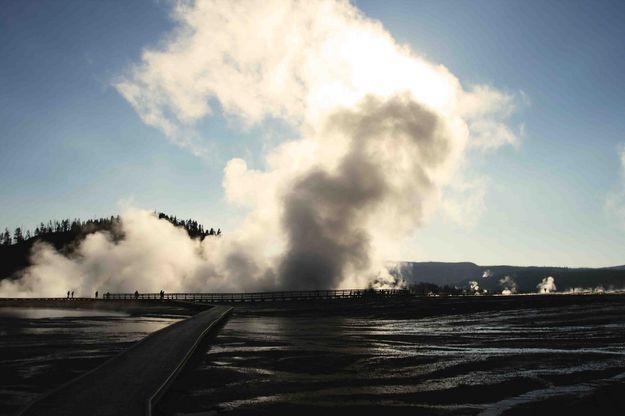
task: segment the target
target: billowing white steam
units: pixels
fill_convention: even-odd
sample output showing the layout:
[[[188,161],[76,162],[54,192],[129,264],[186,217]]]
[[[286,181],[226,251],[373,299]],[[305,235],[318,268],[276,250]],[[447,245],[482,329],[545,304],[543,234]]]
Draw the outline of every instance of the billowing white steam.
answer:
[[[548,276],[548,277],[542,279],[542,281],[537,285],[538,293],[551,293],[556,292],[557,289],[555,284],[555,280],[552,276]]]
[[[477,281],[469,281],[469,288],[470,292],[475,293],[479,293],[480,287],[479,289],[479,285]]]
[[[571,294],[593,294],[614,293],[618,293],[624,291],[621,289],[616,289],[613,287],[609,287],[607,290],[603,285],[599,285],[595,287],[576,287],[567,289],[564,293]]]
[[[100,293],[121,291],[130,292],[135,290],[155,292],[164,289],[171,292],[185,290],[200,290],[212,276],[210,270],[206,269],[213,262],[208,258],[213,246],[221,243],[220,238],[206,238],[203,243],[189,238],[185,230],[175,227],[165,220],[159,220],[150,211],[130,210],[123,213],[121,228],[126,238],[115,244],[107,232],[90,233],[70,259],[58,253],[50,245],[40,244],[34,247],[32,257],[33,264],[20,279],[12,282],[7,280],[0,282],[0,293],[5,296],[19,296],[36,294],[42,296],[60,296],[68,290],[74,290],[78,296],[91,295],[98,289]],[[214,282],[214,287],[218,287],[221,282]]]
[[[264,168],[250,168],[243,159],[232,159],[225,167],[223,185],[228,201],[249,208],[249,215],[236,230],[202,242],[189,240],[183,232],[141,210],[131,210],[123,215],[124,242],[113,244],[103,232],[89,236],[70,260],[43,245],[34,249],[34,264],[19,281],[0,285],[1,294],[57,294],[72,289],[83,295],[101,291],[255,290],[279,287],[315,289],[365,285],[371,281],[393,284],[383,260],[397,258],[398,243],[420,225],[440,203],[442,190],[457,181],[467,145],[487,149],[518,141],[516,136],[502,121],[512,111],[513,98],[486,86],[474,86],[465,91],[456,77],[441,65],[432,64],[396,42],[382,26],[364,16],[348,2],[327,0],[307,2],[277,0],[257,2],[217,1],[179,2],[173,12],[177,27],[158,47],[145,50],[141,60],[114,84],[146,123],[162,130],[171,140],[202,155],[205,147],[194,124],[220,109],[236,123],[248,126],[279,118],[300,134],[298,139],[286,141],[266,154]]]
[[[486,279],[487,278],[492,277],[493,274],[490,269],[488,269],[484,271],[482,275],[482,278]]]
[[[516,283],[513,278],[509,276],[505,276],[505,277],[499,280],[499,285],[503,288],[502,293],[502,294],[506,295],[507,294],[513,294],[517,292],[517,287]]]

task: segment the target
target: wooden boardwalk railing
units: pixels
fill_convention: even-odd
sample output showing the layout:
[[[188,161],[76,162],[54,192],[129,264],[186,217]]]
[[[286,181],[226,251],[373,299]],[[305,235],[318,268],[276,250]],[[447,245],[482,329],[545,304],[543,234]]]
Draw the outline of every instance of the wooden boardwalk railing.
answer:
[[[126,293],[106,293],[102,296],[104,300],[173,300],[208,303],[233,303],[256,302],[286,301],[299,300],[332,299],[342,299],[376,297],[387,297],[406,296],[410,295],[408,290],[391,289],[387,290],[380,290],[347,289],[343,290],[318,290],[296,291],[255,292],[241,293],[165,293],[162,295],[159,293],[142,293],[138,294]]]

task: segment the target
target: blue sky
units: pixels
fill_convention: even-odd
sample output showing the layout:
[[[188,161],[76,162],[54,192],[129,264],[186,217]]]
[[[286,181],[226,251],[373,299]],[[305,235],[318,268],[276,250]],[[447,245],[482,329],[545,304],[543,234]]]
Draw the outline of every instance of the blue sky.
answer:
[[[605,207],[605,197],[623,187],[617,146],[625,141],[625,8],[623,2],[455,1],[398,2],[356,1],[355,5],[371,18],[380,20],[393,36],[433,62],[444,64],[465,84],[480,83],[526,97],[509,122],[525,127],[519,148],[506,147],[490,153],[471,153],[471,175],[488,179],[484,211],[475,225],[468,228],[452,223],[439,214],[404,246],[403,260],[475,261],[480,264],[513,264],[606,266],[625,263],[625,224]],[[233,157],[244,157],[250,164],[259,163],[265,134],[260,127],[242,132],[218,116],[200,125],[202,134],[214,140],[210,157],[202,159],[168,141],[162,132],[143,123],[137,114],[110,83],[136,61],[145,47],[157,44],[172,27],[168,2],[4,2],[0,10],[0,226],[32,226],[50,218],[106,216],[120,212],[120,201],[181,216],[198,218],[204,225],[232,229],[243,213],[224,202],[221,184],[224,164]]]

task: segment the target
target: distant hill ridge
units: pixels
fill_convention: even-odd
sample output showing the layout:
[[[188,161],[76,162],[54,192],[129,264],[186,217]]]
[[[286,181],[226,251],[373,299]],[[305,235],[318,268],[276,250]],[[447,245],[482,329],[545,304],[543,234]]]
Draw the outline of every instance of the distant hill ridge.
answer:
[[[602,269],[617,270],[625,270],[625,265],[621,265],[619,266],[605,267]]]
[[[546,276],[552,276],[559,291],[571,290],[575,288],[593,288],[601,286],[605,289],[625,289],[625,265],[600,268],[577,268],[538,266],[524,266],[494,265],[482,266],[469,262],[448,263],[444,262],[395,262],[393,275],[404,278],[409,284],[423,282],[433,283],[440,286],[447,285],[462,287],[468,287],[470,281],[476,281],[482,289],[496,292],[500,292],[504,286],[499,281],[507,276],[513,279],[519,292],[536,292],[536,287]]]

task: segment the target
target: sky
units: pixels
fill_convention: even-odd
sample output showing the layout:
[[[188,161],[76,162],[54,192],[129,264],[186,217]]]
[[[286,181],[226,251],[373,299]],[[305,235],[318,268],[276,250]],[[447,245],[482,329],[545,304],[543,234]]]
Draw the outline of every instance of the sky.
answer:
[[[465,192],[471,197],[456,209],[443,203],[401,246],[398,260],[431,261],[471,261],[482,264],[609,266],[625,263],[625,171],[622,146],[625,141],[625,8],[622,2],[456,1],[395,2],[355,1],[354,5],[368,18],[379,21],[395,40],[431,62],[446,66],[464,86],[487,85],[514,97],[514,107],[506,122],[515,135],[511,143],[489,148],[469,147],[463,169]],[[233,157],[245,160],[249,166],[262,168],[265,154],[295,132],[275,119],[249,125],[217,112],[196,122],[193,134],[204,145],[201,153],[176,141],[162,129],[146,123],[117,85],[147,49],[160,47],[175,26],[171,2],[2,1],[0,13],[0,226],[32,228],[46,219],[109,216],[129,205],[197,219],[206,226],[234,230],[247,214],[244,208],[230,204],[223,193],[224,167]]]

